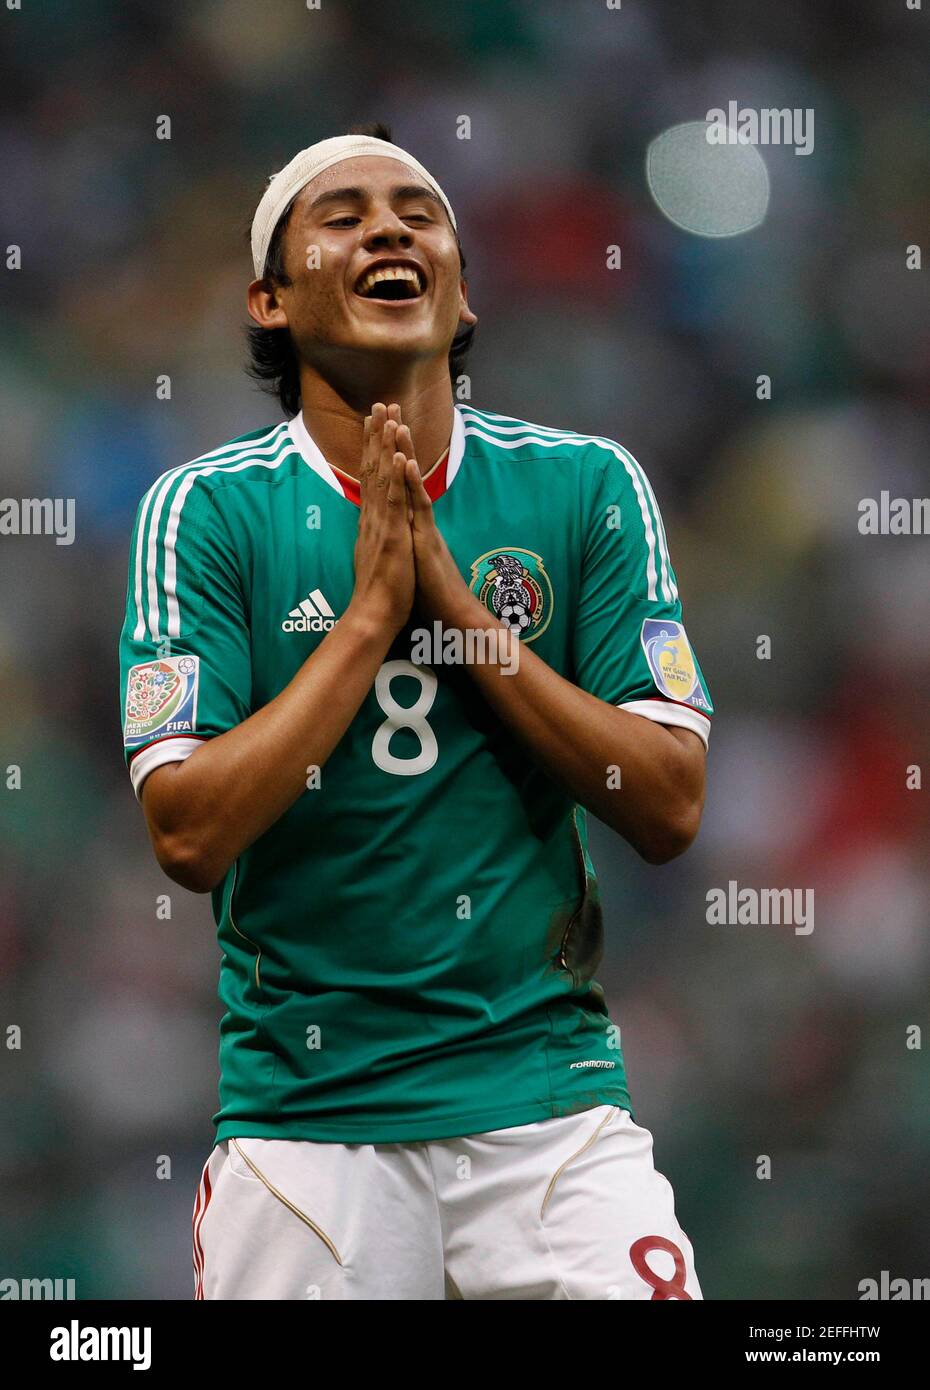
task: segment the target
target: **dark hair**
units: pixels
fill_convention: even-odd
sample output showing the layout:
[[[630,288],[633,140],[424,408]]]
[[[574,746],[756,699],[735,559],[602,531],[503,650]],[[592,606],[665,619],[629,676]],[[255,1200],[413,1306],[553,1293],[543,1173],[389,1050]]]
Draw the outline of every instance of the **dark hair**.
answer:
[[[286,415],[296,416],[300,409],[300,381],[297,355],[288,328],[265,329],[253,324],[247,327],[249,358],[246,373],[258,382],[262,390],[278,398]],[[296,199],[296,195],[277,223],[269,244],[264,276],[280,286],[288,286],[292,283],[284,264],[283,238]],[[456,334],[449,351],[449,370],[453,384],[464,368],[474,337],[475,325],[463,325]],[[391,141],[390,126],[377,122],[354,125],[347,133],[364,135]],[[457,232],[456,241],[459,253],[461,275],[465,276],[466,260]]]

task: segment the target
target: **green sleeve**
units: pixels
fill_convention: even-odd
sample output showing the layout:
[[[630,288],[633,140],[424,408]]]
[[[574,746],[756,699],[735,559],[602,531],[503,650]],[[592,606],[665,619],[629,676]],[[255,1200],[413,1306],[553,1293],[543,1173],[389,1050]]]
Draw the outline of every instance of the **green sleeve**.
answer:
[[[662,517],[647,477],[631,454],[607,440],[593,457],[595,480],[588,514],[579,600],[574,635],[574,661],[577,683],[590,693],[615,705],[640,706],[636,711],[663,722],[691,726],[705,738],[713,708],[703,676],[684,629],[676,576],[670,558]]]
[[[189,470],[178,470],[155,483],[139,505],[130,556],[126,614],[120,640],[120,691],[125,756],[138,795],[144,778],[157,766],[189,756],[202,741],[240,724],[250,714],[251,668],[248,619],[233,541],[206,481]]]

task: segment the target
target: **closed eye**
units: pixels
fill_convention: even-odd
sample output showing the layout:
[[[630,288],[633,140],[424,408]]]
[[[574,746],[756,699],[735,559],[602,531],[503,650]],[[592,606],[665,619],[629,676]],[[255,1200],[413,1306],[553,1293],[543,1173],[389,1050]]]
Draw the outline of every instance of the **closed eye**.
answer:
[[[345,215],[345,216],[325,222],[326,227],[332,227],[349,226],[357,224],[361,219],[355,215]],[[428,213],[411,213],[404,216],[403,220],[408,221],[417,221],[427,223],[432,223],[433,219]]]

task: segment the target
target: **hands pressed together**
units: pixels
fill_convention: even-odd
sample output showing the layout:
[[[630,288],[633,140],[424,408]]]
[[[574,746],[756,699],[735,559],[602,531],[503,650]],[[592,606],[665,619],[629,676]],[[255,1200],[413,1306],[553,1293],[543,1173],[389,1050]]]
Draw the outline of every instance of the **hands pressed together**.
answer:
[[[360,484],[361,502],[358,537],[355,549],[356,597],[376,618],[399,631],[407,620],[415,601],[425,617],[456,625],[456,616],[474,600],[435,522],[432,503],[426,491],[414,452],[410,430],[401,420],[400,406],[377,403],[365,420]]]

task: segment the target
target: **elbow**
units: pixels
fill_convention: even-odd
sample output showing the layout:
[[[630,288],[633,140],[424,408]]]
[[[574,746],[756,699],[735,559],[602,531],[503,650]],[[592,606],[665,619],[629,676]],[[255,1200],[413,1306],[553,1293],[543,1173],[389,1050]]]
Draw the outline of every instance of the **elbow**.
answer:
[[[655,735],[648,767],[640,769],[636,782],[629,787],[630,799],[618,799],[613,802],[614,820],[607,822],[625,837],[642,859],[649,864],[661,865],[681,856],[695,840],[701,823],[705,797],[705,749],[699,738],[689,731],[652,725],[649,733]]]
[[[223,861],[222,831],[218,827],[219,818],[214,811],[204,811],[194,785],[194,795],[189,785],[188,768],[191,761],[197,762],[197,753],[192,760],[171,763],[153,770],[145,780],[141,798],[150,840],[157,861],[163,872],[174,882],[191,892],[205,894],[215,889],[225,876],[231,860]]]
[[[180,836],[162,835],[153,838],[153,846],[159,866],[171,880],[189,891],[199,894],[210,893],[223,879],[226,870],[212,863],[200,843]]]
[[[665,816],[637,840],[634,847],[645,862],[654,865],[662,865],[680,856],[690,847],[697,835],[701,821],[702,803],[698,801],[687,803],[675,809],[673,813]]]

